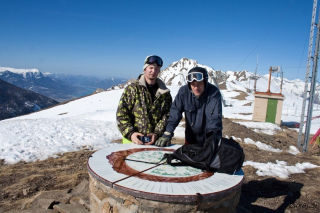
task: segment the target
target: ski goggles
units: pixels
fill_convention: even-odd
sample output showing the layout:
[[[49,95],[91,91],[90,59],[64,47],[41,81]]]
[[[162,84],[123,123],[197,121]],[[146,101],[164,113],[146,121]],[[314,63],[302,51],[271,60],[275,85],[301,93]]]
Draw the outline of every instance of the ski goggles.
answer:
[[[189,74],[188,74],[186,78],[187,82],[191,82],[195,80],[197,81],[201,81],[205,78],[203,78],[203,73],[197,72],[193,72]]]
[[[150,56],[145,60],[144,64],[151,64],[155,63],[160,67],[164,66],[163,65],[163,62],[161,58],[157,56]]]

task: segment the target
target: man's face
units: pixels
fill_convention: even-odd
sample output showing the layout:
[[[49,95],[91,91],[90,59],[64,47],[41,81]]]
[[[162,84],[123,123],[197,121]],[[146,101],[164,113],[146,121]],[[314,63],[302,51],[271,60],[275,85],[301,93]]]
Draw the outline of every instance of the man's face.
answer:
[[[154,64],[150,64],[146,69],[145,67],[144,74],[145,72],[145,77],[150,80],[155,80],[157,77],[160,71],[160,67],[155,63]]]
[[[199,81],[201,82],[195,81],[194,80],[191,84],[191,88],[193,93],[194,93],[194,95],[199,97],[203,92],[204,90],[204,81]]]

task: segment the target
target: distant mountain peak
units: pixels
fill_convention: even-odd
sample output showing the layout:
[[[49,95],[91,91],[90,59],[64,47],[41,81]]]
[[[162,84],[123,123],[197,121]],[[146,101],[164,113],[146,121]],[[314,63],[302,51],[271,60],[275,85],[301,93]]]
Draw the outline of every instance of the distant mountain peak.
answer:
[[[39,70],[34,68],[32,69],[19,69],[7,67],[0,67],[0,73],[2,72],[9,71],[13,73],[21,74],[28,73],[37,73],[41,72]]]
[[[0,67],[0,75],[2,75],[6,74],[11,73],[19,75],[21,75],[25,78],[34,76],[34,77],[38,78],[43,75],[42,74],[38,69],[18,69],[7,67]]]
[[[161,71],[160,75],[159,73],[159,78],[160,78],[168,85],[183,85],[185,80],[184,79],[187,74],[188,71],[194,67],[202,67],[206,69],[208,71],[209,75],[215,75],[215,71],[211,68],[207,66],[198,63],[196,60],[187,58],[183,58],[178,61],[176,61],[169,65],[168,67]]]
[[[184,68],[192,66],[193,67],[197,66],[198,62],[196,60],[185,58],[183,58],[178,61],[174,62],[170,65],[169,66],[169,67],[178,68]]]

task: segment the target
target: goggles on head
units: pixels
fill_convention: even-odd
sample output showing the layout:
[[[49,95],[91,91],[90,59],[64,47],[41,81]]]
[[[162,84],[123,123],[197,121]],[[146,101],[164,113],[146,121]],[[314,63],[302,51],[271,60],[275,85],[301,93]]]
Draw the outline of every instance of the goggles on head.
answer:
[[[161,58],[158,56],[149,56],[145,61],[144,65],[145,64],[151,64],[155,63],[160,67],[164,66],[163,65],[163,62]]]
[[[205,78],[203,78],[203,73],[197,72],[193,72],[189,74],[188,74],[186,78],[187,82],[191,82],[195,80],[197,81],[201,81]]]

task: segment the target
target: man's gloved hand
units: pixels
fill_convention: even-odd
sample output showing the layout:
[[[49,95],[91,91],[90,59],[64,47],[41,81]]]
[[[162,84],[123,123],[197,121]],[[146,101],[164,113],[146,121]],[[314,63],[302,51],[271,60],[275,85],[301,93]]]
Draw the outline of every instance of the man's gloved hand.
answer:
[[[164,137],[160,137],[156,142],[155,145],[159,147],[163,147],[170,146],[171,144],[171,138]]]

